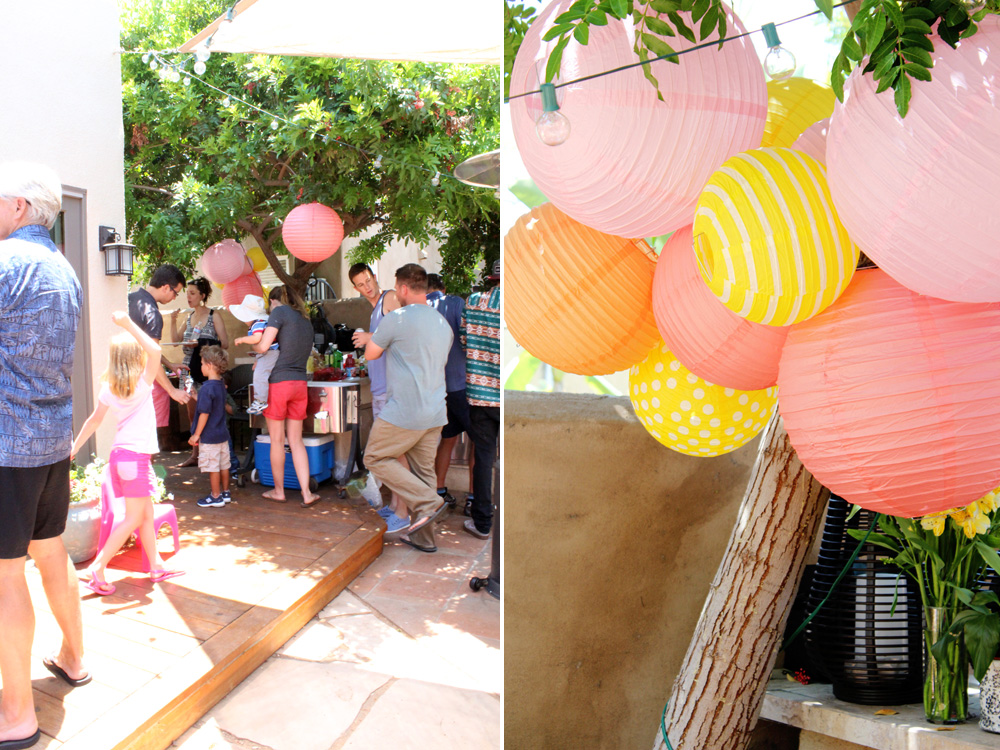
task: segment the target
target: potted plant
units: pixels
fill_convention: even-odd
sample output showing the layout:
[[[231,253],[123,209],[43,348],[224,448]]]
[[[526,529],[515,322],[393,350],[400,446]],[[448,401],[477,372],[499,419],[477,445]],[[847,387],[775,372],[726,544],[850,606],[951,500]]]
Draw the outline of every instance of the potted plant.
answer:
[[[65,546],[73,563],[78,564],[92,559],[98,551],[101,517],[101,487],[104,477],[106,462],[96,456],[91,463],[84,467],[72,465],[70,472],[70,502],[68,511],[66,528],[62,536]]]

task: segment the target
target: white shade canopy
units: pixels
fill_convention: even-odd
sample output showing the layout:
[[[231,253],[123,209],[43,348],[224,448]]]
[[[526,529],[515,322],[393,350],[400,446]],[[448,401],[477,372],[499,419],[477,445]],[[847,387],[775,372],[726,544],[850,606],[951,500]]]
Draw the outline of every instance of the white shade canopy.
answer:
[[[220,27],[222,16],[183,45],[180,50],[190,52],[212,35],[211,50],[223,52],[475,64],[501,64],[502,0],[434,0],[428,3],[409,0],[375,0],[368,2],[353,0],[243,0],[235,6],[235,20]]]

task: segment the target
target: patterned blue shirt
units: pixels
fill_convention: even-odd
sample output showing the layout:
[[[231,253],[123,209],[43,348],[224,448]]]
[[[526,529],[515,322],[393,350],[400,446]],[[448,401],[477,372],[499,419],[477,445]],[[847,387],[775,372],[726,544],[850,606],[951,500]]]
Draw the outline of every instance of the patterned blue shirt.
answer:
[[[0,244],[0,467],[39,467],[54,464],[68,457],[72,442],[72,395],[71,380],[76,333],[80,317],[82,290],[73,269],[51,240],[48,231],[38,224],[19,228]]]
[[[427,304],[435,309],[445,317],[452,329],[454,338],[445,368],[447,393],[466,390],[466,356],[460,340],[460,330],[465,302],[461,297],[445,294],[439,291],[434,291],[427,294]]]

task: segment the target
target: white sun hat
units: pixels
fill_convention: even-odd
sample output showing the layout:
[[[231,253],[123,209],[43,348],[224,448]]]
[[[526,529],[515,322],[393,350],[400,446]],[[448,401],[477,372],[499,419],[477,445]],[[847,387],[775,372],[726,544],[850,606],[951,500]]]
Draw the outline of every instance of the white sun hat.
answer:
[[[230,313],[240,320],[247,323],[264,318],[268,317],[265,301],[261,296],[253,295],[246,295],[241,304],[231,305],[229,308]]]

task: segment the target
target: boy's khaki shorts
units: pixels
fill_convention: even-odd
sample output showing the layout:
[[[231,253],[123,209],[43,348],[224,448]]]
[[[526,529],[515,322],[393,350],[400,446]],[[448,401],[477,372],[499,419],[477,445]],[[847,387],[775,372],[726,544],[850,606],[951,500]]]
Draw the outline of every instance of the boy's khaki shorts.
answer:
[[[230,456],[228,442],[223,443],[213,444],[199,443],[199,451],[198,464],[200,471],[204,473],[228,471],[230,466]]]

